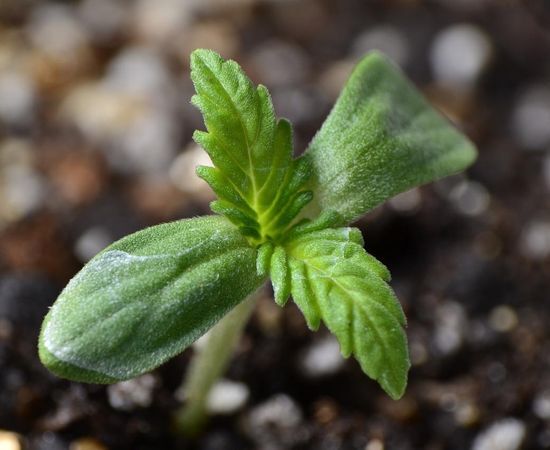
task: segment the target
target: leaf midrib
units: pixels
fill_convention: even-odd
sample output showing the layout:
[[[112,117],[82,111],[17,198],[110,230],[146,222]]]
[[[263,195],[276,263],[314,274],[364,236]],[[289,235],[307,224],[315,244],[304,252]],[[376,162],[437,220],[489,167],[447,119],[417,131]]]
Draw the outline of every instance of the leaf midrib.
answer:
[[[258,192],[257,181],[254,172],[254,168],[252,156],[251,146],[247,136],[246,129],[242,115],[231,95],[226,88],[220,81],[212,69],[203,60],[203,66],[207,69],[217,82],[232,108],[238,118],[240,125],[246,148],[249,168],[244,172],[248,175],[252,182],[252,196],[253,200],[252,209],[258,213],[257,205],[258,197]],[[256,142],[261,128],[261,120],[256,119],[256,134],[253,141]],[[258,109],[259,105],[259,101],[255,101],[254,103],[256,111],[256,117],[260,117]],[[226,66],[227,62],[222,62],[222,68]],[[257,90],[253,89],[257,97]],[[236,83],[240,84],[238,78]]]

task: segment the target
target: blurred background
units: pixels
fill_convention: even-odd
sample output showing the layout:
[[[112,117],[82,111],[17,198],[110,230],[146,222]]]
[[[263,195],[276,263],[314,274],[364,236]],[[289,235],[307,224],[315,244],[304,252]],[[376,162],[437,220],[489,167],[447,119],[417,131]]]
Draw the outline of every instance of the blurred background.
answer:
[[[550,448],[550,5],[548,1],[490,0],[86,0],[78,1],[0,0],[0,449],[73,450],[136,449],[264,450],[309,449],[323,450],[444,449],[503,450]],[[194,175],[194,165],[208,163],[205,153],[190,140],[194,129],[203,127],[199,113],[190,105],[189,54],[196,47],[208,47],[240,62],[253,80],[269,86],[278,114],[294,122],[296,151],[301,152],[324,120],[354,64],[367,50],[381,49],[400,66],[432,102],[479,145],[480,158],[467,173],[407,192],[379,207],[358,224],[365,232],[367,249],[391,268],[394,287],[408,315],[412,367],[407,395],[397,403],[391,400],[351,362],[340,358],[337,343],[323,330],[311,334],[294,304],[280,310],[266,294],[250,323],[225,380],[216,387],[208,404],[213,417],[207,432],[194,442],[174,435],[170,418],[182,400],[178,388],[192,351],[188,351],[151,374],[107,388],[60,381],[41,367],[36,354],[36,341],[42,317],[67,281],[99,250],[125,234],[159,222],[208,213],[212,191]]]

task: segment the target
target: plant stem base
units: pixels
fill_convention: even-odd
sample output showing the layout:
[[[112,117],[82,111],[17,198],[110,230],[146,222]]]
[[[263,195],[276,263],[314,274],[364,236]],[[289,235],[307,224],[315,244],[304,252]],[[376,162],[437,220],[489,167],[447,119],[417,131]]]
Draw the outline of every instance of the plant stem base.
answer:
[[[196,354],[193,358],[182,386],[184,392],[186,396],[186,403],[176,415],[176,426],[179,431],[188,436],[195,436],[202,430],[208,419],[206,407],[207,398],[212,387],[227,368],[239,339],[258,299],[265,288],[262,287],[238,305],[219,322],[206,336],[206,342],[198,349]]]

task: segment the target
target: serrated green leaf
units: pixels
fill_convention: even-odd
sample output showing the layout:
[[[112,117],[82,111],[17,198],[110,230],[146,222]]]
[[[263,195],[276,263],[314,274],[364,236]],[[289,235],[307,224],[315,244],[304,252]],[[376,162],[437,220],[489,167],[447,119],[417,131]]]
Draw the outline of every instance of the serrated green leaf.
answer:
[[[263,277],[269,275],[270,266],[271,262],[271,258],[273,254],[274,248],[273,244],[270,242],[266,242],[258,247],[258,250],[256,264],[256,269],[259,276]]]
[[[366,374],[377,381],[393,399],[402,397],[406,386],[408,370],[410,366],[405,331],[406,320],[400,305],[388,283],[390,276],[387,268],[363,249],[359,230],[350,228],[318,230],[302,236],[286,244],[291,277],[291,293],[294,300],[303,313],[310,328],[317,329],[322,320],[339,341],[342,354],[347,357],[353,354]]]
[[[284,306],[288,300],[290,295],[290,271],[288,263],[286,251],[282,246],[275,247],[271,258],[270,267],[270,275],[273,287],[275,302],[280,306]]]
[[[314,192],[314,199],[305,212],[308,217],[314,217],[321,211],[332,210],[341,214],[341,225],[348,224],[390,197],[408,189],[463,170],[476,159],[476,151],[472,143],[433,108],[395,66],[378,52],[368,54],[354,70],[332,111],[306,151],[305,157],[312,164],[313,172],[311,187]]]
[[[283,119],[276,119],[269,93],[264,86],[255,87],[236,62],[230,60],[225,61],[215,52],[208,50],[195,50],[191,56],[191,76],[197,92],[192,101],[202,112],[208,132],[195,131],[194,138],[209,154],[216,168],[200,168],[197,173],[210,184],[220,200],[213,204],[213,210],[228,217],[255,245],[270,240],[276,242],[283,236],[301,210],[311,199],[311,194],[303,189],[311,174],[309,161],[292,159],[292,131],[290,123]]]
[[[59,376],[79,381],[108,383],[131,378],[153,369],[183,350],[211,327],[232,308],[261,285],[265,277],[256,275],[256,250],[250,246],[236,227],[222,217],[211,216],[168,223],[146,229],[126,237],[108,247],[89,262],[67,285],[46,317],[40,336],[39,351],[42,362]]]

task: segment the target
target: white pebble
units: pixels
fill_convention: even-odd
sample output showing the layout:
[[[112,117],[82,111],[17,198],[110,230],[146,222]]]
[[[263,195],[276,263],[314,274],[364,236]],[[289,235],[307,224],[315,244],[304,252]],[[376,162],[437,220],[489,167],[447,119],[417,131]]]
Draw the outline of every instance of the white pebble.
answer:
[[[34,116],[36,103],[36,98],[35,87],[31,79],[25,74],[13,71],[0,72],[0,120],[8,125],[23,126],[30,124]]]
[[[543,420],[550,420],[550,389],[537,394],[537,395],[533,402],[532,408],[537,417]]]
[[[541,260],[546,258],[550,253],[550,221],[544,220],[534,220],[526,225],[522,231],[520,238],[520,252],[526,257],[533,260]]]
[[[475,83],[490,60],[491,54],[491,44],[487,36],[476,26],[469,24],[458,24],[445,29],[436,36],[430,50],[431,65],[436,79],[443,84],[447,84],[461,88],[468,88]]]
[[[467,324],[467,318],[463,307],[459,303],[448,301],[437,307],[436,313],[436,325],[434,337],[434,343],[438,350],[443,354],[450,354],[458,350],[463,345],[465,329],[468,329]]]
[[[352,47],[352,53],[354,57],[360,58],[366,53],[372,50],[378,50],[384,53],[393,61],[400,66],[404,66],[408,62],[409,54],[409,47],[408,43],[403,35],[399,30],[389,25],[383,25],[370,28],[359,35],[355,40]]]
[[[167,43],[170,39],[175,37],[181,29],[185,28],[189,23],[191,19],[191,10],[193,2],[188,0],[184,1],[178,0],[139,0],[132,2],[134,5],[132,17],[132,28],[137,31],[138,35],[146,41],[161,44]]]
[[[383,441],[382,441],[378,439],[373,439],[369,441],[365,448],[365,450],[384,450],[385,448]]]
[[[123,173],[132,173],[163,174],[169,167],[177,152],[177,136],[178,132],[174,117],[165,111],[155,110],[149,110],[145,115],[136,119],[113,143],[113,151],[106,154],[113,168]]]
[[[298,405],[288,396],[284,394],[277,394],[254,408],[250,411],[248,416],[251,427],[257,430],[264,428],[278,427],[284,429],[291,429],[299,426],[303,420],[303,415]]]
[[[132,95],[152,101],[157,100],[160,95],[167,94],[173,80],[165,62],[158,53],[150,49],[143,47],[128,47],[121,51],[109,64],[103,83],[109,89],[118,92]],[[163,100],[169,100],[164,97]]]
[[[515,450],[519,449],[525,437],[526,430],[525,424],[520,420],[513,418],[509,418],[500,420],[478,434],[473,443],[472,450]]]
[[[414,366],[419,366],[427,362],[429,358],[429,353],[426,347],[422,342],[418,341],[411,341],[409,346],[410,348],[410,354],[411,364]]]
[[[146,374],[131,380],[121,382],[108,386],[107,391],[109,402],[112,407],[120,410],[129,411],[139,407],[144,408],[150,406],[153,400],[153,393],[154,389],[157,385],[157,379],[151,374]]]
[[[84,263],[89,261],[94,256],[111,243],[113,239],[108,231],[104,228],[99,226],[90,228],[83,233],[76,241],[74,251],[79,260]]]
[[[332,375],[340,371],[343,366],[345,361],[340,352],[340,348],[337,340],[332,335],[327,337],[314,341],[312,345],[306,350],[300,362],[300,366],[305,375],[313,378]]]
[[[513,130],[518,141],[528,150],[536,150],[546,148],[550,145],[550,87],[539,85],[535,85],[526,90],[520,97],[515,107],[512,119]]]
[[[20,436],[14,432],[4,431],[0,430],[0,450],[20,450],[23,448],[21,444]]]
[[[477,216],[483,214],[488,209],[490,202],[490,196],[486,188],[481,184],[477,182],[465,180],[454,187],[450,193],[450,197],[458,211],[467,216]]]
[[[32,168],[23,166],[8,166],[3,172],[3,181],[0,185],[0,195],[5,198],[3,207],[9,209],[14,219],[30,213],[42,206],[47,194],[47,187],[42,177],[35,172]]]
[[[209,413],[225,415],[231,414],[241,409],[245,404],[250,396],[250,392],[248,388],[245,384],[228,380],[221,380],[214,385],[209,393],[207,400],[206,407]]]
[[[31,42],[38,48],[56,58],[65,60],[77,55],[80,50],[88,44],[88,36],[86,31],[75,15],[72,9],[68,5],[64,5],[57,3],[45,3],[33,8],[31,18],[27,29]]]
[[[169,170],[169,176],[172,183],[182,191],[186,193],[200,196],[203,200],[212,200],[214,196],[210,186],[196,174],[196,166],[213,166],[212,162],[206,151],[196,144],[192,143],[178,156],[174,160]]]
[[[506,305],[501,305],[496,307],[490,312],[489,317],[489,323],[491,327],[496,331],[501,332],[508,332],[512,330],[517,326],[518,322],[518,318],[516,312],[510,307]]]

